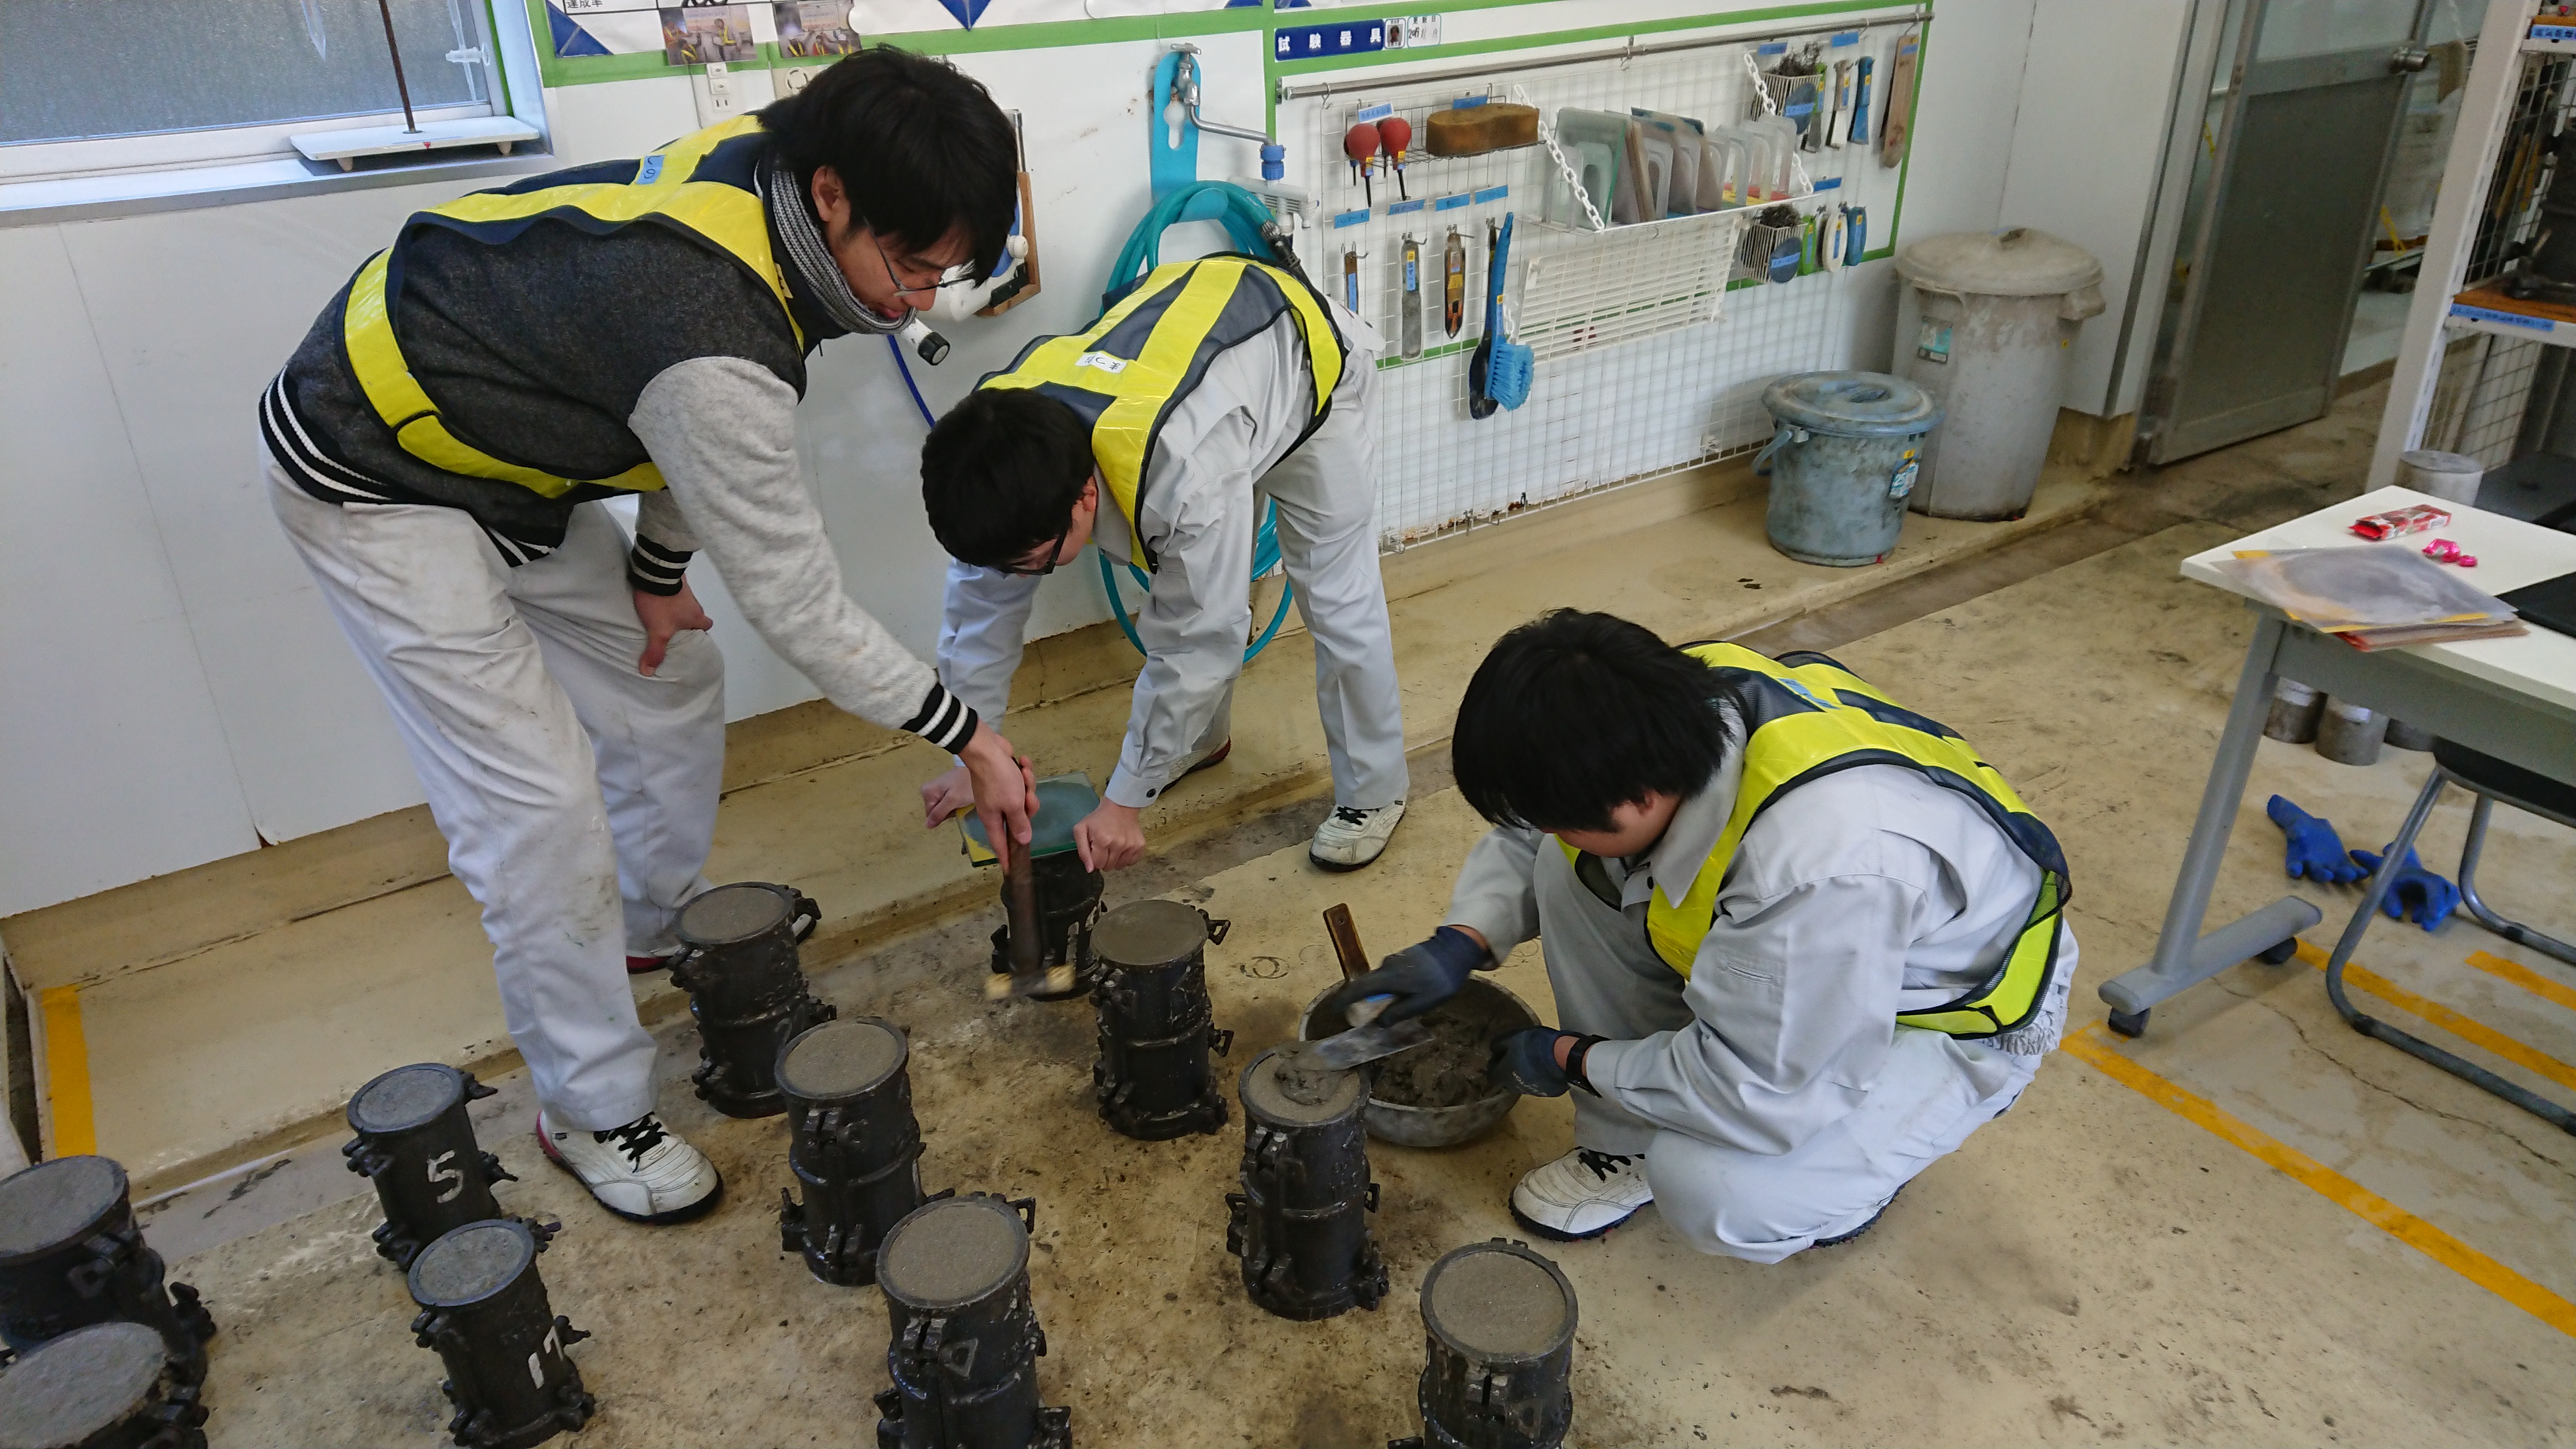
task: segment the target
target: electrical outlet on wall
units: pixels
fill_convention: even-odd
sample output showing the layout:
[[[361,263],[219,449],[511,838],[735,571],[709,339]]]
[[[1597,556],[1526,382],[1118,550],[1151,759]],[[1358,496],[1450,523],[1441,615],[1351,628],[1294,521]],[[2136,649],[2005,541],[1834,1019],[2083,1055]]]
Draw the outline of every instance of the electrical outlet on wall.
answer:
[[[800,94],[826,66],[795,66],[772,71],[773,78],[782,96]]]
[[[724,62],[709,62],[703,66],[703,73],[691,78],[701,126],[710,126],[742,114],[741,79],[732,73],[730,65]]]

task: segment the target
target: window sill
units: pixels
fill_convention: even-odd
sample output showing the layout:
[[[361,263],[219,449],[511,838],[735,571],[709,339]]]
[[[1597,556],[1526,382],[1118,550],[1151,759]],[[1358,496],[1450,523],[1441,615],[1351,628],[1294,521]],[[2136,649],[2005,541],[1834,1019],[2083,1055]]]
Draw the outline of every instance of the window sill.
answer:
[[[513,116],[498,115],[425,123],[414,130],[392,125],[354,129],[326,130],[290,136],[289,141],[306,161],[335,163],[342,172],[352,172],[358,160],[391,155],[423,154],[447,149],[492,146],[505,157],[518,145],[543,138],[541,130]]]
[[[348,156],[345,171],[340,160],[314,161],[295,155],[224,164],[0,183],[0,228],[201,208],[349,190],[534,173],[546,169],[552,155],[542,136],[528,141],[514,136],[512,155],[497,154],[497,140],[451,141],[454,148],[421,152],[415,144],[381,157]]]

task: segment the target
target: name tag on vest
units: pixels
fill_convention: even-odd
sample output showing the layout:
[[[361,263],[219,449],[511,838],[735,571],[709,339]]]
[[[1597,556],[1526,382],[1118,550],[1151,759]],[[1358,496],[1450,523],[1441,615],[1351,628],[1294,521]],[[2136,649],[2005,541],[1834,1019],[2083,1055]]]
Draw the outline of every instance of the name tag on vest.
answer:
[[[1129,360],[1096,351],[1082,354],[1075,360],[1075,366],[1095,368],[1113,374],[1121,373],[1129,364]]]

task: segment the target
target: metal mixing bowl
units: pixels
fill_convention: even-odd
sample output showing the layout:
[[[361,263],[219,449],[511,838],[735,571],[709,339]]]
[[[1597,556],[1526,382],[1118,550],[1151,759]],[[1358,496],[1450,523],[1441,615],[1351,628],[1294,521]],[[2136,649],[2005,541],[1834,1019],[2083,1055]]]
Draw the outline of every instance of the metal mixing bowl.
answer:
[[[1361,1114],[1368,1134],[1380,1140],[1412,1147],[1442,1147],[1462,1144],[1483,1135],[1505,1120],[1520,1097],[1510,1089],[1497,1089],[1477,1101],[1446,1108],[1416,1107],[1369,1096]],[[1470,977],[1459,993],[1461,998],[1481,997],[1513,1014],[1523,1025],[1540,1025],[1535,1012],[1516,995],[1481,973]],[[1316,1040],[1342,1029],[1338,1024],[1318,1019],[1325,999],[1339,987],[1334,985],[1311,1000],[1300,1019],[1300,1039]]]

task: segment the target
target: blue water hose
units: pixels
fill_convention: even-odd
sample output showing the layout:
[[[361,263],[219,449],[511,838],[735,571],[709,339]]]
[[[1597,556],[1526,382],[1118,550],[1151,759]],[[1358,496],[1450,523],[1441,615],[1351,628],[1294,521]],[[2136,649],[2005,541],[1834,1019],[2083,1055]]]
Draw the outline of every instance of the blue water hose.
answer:
[[[1282,557],[1276,534],[1276,502],[1267,508],[1256,535],[1251,575],[1255,582],[1280,564]],[[1147,652],[1121,597],[1108,556],[1097,548],[1104,589],[1123,634],[1140,653]],[[1282,597],[1272,620],[1247,649],[1244,658],[1247,664],[1261,652],[1282,627],[1294,597],[1293,584],[1283,584]],[[928,426],[936,422],[910,371],[897,337],[889,334],[885,339],[904,382]],[[1132,564],[1127,565],[1140,587],[1150,588],[1150,576]]]

